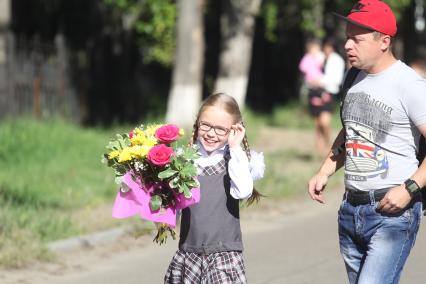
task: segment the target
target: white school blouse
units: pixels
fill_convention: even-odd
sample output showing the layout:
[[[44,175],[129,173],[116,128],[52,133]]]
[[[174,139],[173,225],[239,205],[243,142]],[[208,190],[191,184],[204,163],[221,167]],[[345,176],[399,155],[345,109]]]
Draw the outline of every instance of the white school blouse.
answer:
[[[250,197],[252,193],[253,189],[253,179],[252,175],[250,171],[250,167],[248,159],[246,154],[240,146],[236,148],[229,148],[231,157],[228,163],[228,170],[231,181],[230,192],[231,196],[236,199],[244,199]],[[209,166],[215,165],[222,160],[223,156],[224,157],[226,145],[216,150],[209,155],[203,147],[201,143],[197,142],[197,143],[201,157],[194,162],[202,168]]]

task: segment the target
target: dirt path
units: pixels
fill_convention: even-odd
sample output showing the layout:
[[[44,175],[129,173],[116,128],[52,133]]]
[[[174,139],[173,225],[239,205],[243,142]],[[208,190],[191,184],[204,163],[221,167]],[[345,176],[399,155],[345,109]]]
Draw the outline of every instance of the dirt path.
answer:
[[[275,127],[270,127],[268,128],[262,128],[260,131],[259,136],[255,143],[257,147],[266,152],[271,152],[279,150],[290,150],[310,152],[314,145],[314,140],[313,142],[314,135],[313,130],[299,129],[286,129]]]

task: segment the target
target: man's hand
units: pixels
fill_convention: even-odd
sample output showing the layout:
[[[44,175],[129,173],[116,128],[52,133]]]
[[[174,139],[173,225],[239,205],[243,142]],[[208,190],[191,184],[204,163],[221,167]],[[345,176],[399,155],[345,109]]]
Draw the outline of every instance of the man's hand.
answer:
[[[325,203],[325,201],[323,198],[322,194],[328,181],[328,176],[324,174],[320,173],[318,173],[313,177],[311,178],[308,184],[308,192],[311,198],[321,203]]]
[[[405,185],[400,185],[388,191],[381,201],[379,203],[377,209],[382,212],[390,214],[395,214],[399,212],[405,208],[410,202],[411,201],[411,197],[409,193],[405,188]]]

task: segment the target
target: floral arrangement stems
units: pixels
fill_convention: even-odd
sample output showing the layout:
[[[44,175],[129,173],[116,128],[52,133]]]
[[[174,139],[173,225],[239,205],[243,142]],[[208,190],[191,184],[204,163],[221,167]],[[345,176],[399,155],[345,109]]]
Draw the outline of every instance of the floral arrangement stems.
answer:
[[[177,235],[175,231],[170,227],[166,224],[162,223],[155,223],[157,228],[157,233],[153,240],[155,242],[160,244],[161,245],[166,242],[166,241],[167,240],[169,233],[173,240],[175,240],[177,236]]]

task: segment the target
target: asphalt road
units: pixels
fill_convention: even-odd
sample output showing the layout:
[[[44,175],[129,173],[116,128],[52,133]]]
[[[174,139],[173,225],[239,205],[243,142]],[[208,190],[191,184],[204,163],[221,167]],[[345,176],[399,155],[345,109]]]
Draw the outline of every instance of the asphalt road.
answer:
[[[339,199],[339,194],[330,194],[327,205],[320,205],[304,199],[291,203],[283,204],[279,210],[273,210],[267,214],[258,211],[254,213],[243,212],[242,224],[245,247],[245,262],[249,283],[260,284],[288,283],[292,284],[313,283],[320,284],[347,283],[344,266],[339,254],[336,222]],[[60,264],[53,266],[42,265],[31,269],[16,271],[15,277],[0,277],[1,283],[40,284],[69,284],[73,283],[86,284],[141,284],[162,283],[163,276],[171,258],[177,248],[177,241],[170,241],[165,245],[160,247],[152,243],[150,237],[146,237],[145,244],[141,246],[136,244],[144,241],[144,239],[132,240],[133,244],[126,240],[125,245],[111,249],[106,246],[99,250],[95,249],[72,253],[68,256],[64,255]],[[400,283],[410,284],[425,283],[426,275],[426,228],[423,220],[416,244],[407,264]]]

